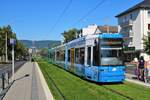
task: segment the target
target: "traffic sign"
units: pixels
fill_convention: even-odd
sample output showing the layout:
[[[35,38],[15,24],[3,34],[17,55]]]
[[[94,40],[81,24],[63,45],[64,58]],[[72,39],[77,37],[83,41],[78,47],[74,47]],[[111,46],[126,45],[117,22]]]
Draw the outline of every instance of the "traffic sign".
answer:
[[[11,38],[10,40],[10,44],[13,45],[17,44],[16,43],[16,40]]]

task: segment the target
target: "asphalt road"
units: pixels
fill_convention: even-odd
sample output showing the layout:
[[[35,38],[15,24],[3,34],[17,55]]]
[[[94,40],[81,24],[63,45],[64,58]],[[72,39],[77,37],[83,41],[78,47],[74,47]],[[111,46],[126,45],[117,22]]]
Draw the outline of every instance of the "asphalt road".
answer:
[[[11,64],[0,64],[0,78],[3,72],[4,74],[5,72],[10,74],[11,76],[12,66]],[[23,65],[26,61],[16,61],[15,64],[15,72]]]
[[[7,77],[5,76],[6,79],[5,79],[4,84],[5,84],[5,89],[4,90],[2,89],[2,73],[9,73],[9,79],[12,76],[12,64],[0,64],[0,100],[2,100],[5,94],[11,85],[11,84],[8,84],[8,76]],[[26,61],[17,61],[15,62],[15,73],[19,68],[22,67],[22,66]],[[6,74],[5,74],[6,75]],[[7,75],[8,75],[8,74]]]

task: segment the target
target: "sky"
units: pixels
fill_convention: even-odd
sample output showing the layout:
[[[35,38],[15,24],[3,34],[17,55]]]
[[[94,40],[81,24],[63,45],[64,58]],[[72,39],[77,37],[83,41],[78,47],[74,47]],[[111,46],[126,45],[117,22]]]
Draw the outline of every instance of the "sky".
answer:
[[[0,0],[0,26],[2,27],[7,25],[11,25],[13,31],[17,34],[17,38],[21,40],[21,39],[26,40],[61,40],[62,38],[61,33],[68,30],[72,28],[75,28],[80,29],[86,27],[91,24],[104,25],[108,24],[109,25],[117,25],[117,19],[114,17],[118,14],[122,12],[143,0]],[[103,2],[102,4],[97,7],[96,6],[99,2]],[[66,7],[67,5],[67,8],[63,14],[62,13]],[[85,18],[81,20],[80,20],[83,16]]]

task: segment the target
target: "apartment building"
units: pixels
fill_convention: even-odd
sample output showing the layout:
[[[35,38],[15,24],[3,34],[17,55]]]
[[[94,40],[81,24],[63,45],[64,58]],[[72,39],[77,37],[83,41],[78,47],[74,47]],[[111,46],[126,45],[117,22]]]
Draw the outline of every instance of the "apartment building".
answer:
[[[144,48],[143,44],[143,40],[144,36],[147,36],[150,31],[150,0],[144,0],[144,1],[121,13],[116,16],[118,19],[118,23],[119,27],[118,28],[120,33],[122,33],[125,38],[126,42],[125,40],[125,45],[130,46],[128,47],[135,46],[136,50],[143,50]]]
[[[150,0],[145,0],[141,2],[132,7],[121,13],[116,16],[118,19],[118,29],[119,33],[123,34],[125,43],[124,44],[125,46],[130,47],[135,47],[135,50],[138,51],[142,51],[144,49],[143,38],[148,35],[148,32],[150,32]]]

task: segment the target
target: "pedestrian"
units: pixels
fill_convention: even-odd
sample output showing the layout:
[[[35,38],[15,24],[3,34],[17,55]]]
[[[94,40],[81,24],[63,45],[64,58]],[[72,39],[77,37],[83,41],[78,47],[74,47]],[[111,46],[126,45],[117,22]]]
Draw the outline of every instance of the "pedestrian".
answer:
[[[146,63],[145,70],[145,82],[150,82],[150,57],[149,59]]]
[[[145,61],[143,56],[141,56],[139,60],[139,66],[138,64],[139,74],[139,79],[143,81],[144,81],[144,69]]]
[[[131,63],[135,64],[135,76],[136,74],[138,81],[139,79],[139,75],[140,77],[139,71],[139,67],[138,69],[139,63],[138,62],[138,58],[134,58],[134,61]]]

